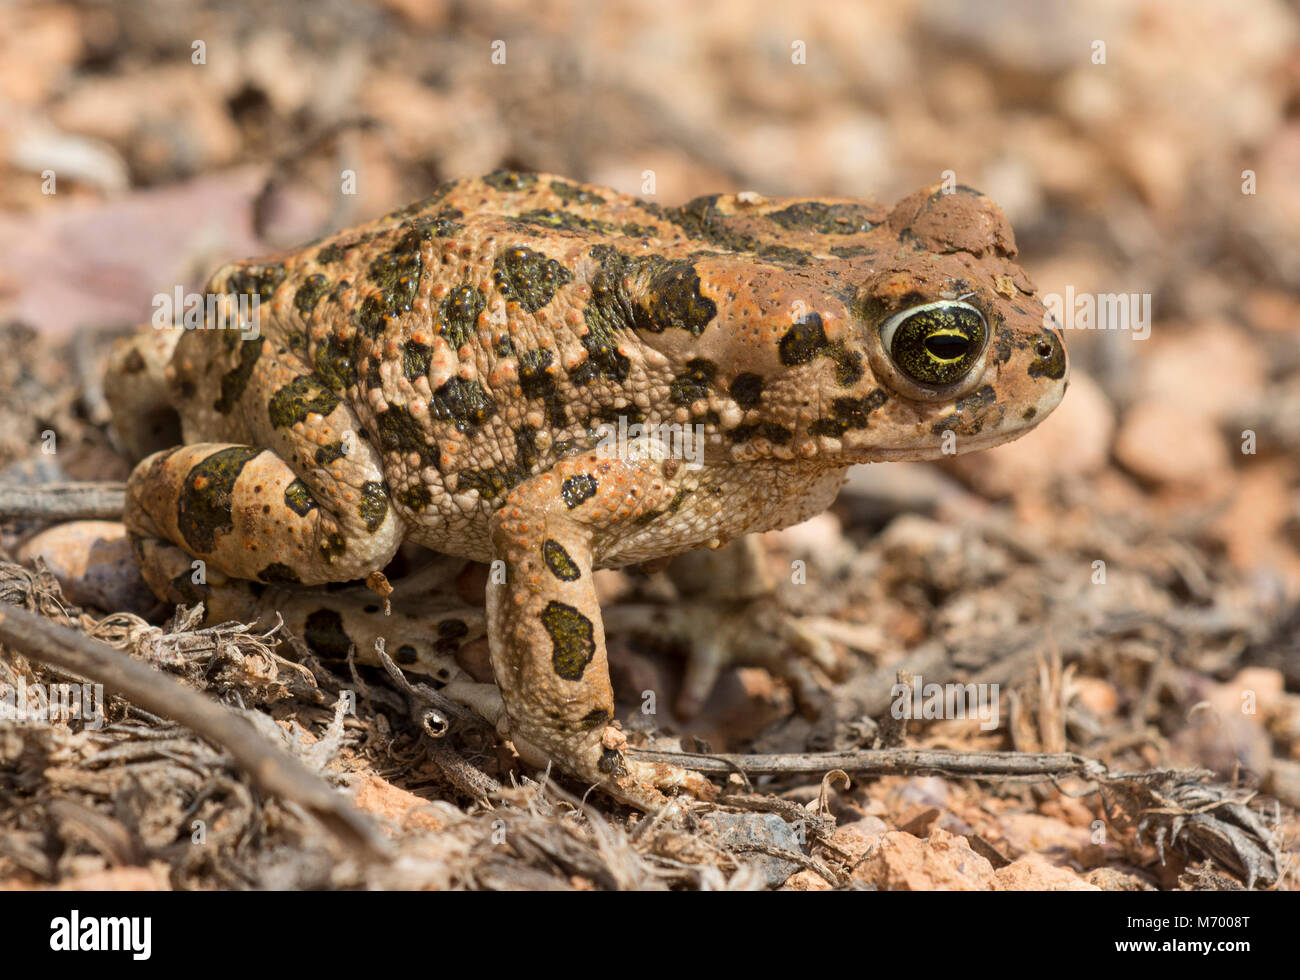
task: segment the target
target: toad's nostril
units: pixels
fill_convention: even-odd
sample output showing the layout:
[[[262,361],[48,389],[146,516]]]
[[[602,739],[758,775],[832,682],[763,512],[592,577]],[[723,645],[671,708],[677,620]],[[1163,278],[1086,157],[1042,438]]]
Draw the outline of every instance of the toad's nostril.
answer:
[[[1036,345],[1036,353],[1040,358],[1047,359],[1053,355],[1054,347],[1049,341],[1043,340]]]

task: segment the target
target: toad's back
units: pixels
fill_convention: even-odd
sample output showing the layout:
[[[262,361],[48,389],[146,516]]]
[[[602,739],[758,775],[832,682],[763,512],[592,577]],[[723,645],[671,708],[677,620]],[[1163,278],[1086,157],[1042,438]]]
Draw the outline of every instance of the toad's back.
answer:
[[[226,330],[190,332],[178,345],[172,387],[187,441],[234,441],[281,448],[283,431],[329,414],[341,399],[354,407],[362,427],[289,460],[292,466],[332,469],[335,481],[349,483],[349,455],[364,441],[381,454],[387,495],[411,525],[411,537],[481,558],[486,518],[510,489],[564,456],[596,444],[602,424],[671,423],[701,427],[710,458],[727,462],[738,447],[753,455],[790,446],[795,429],[754,412],[777,372],[792,368],[745,348],[765,339],[749,305],[780,309],[789,328],[789,307],[845,318],[843,275],[881,244],[882,209],[856,201],[757,202],[724,210],[715,196],[667,210],[603,189],[533,175],[502,173],[446,185],[433,197],[371,223],[274,259],[232,264],[212,278],[211,294],[255,294],[260,300],[257,337]]]

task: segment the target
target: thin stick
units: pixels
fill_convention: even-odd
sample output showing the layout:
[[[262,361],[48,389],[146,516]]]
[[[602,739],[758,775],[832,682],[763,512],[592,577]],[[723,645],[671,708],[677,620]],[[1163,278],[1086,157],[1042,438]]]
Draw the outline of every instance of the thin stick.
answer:
[[[0,602],[0,642],[33,660],[63,668],[101,684],[147,710],[175,720],[211,742],[224,748],[264,791],[295,803],[310,811],[346,843],[363,847],[377,855],[385,853],[384,840],[369,820],[344,797],[287,752],[262,736],[244,719],[173,678],[97,640],[7,603]]]
[[[958,777],[1002,778],[1031,776],[1098,775],[1106,770],[1100,762],[1070,753],[962,752],[942,750],[889,749],[823,753],[711,755],[637,750],[628,750],[627,755],[636,760],[680,765],[706,774],[725,775],[738,770],[748,775],[768,775],[827,772],[836,769],[861,775],[934,774]]]
[[[122,517],[125,501],[125,484],[118,482],[51,484],[34,487],[0,485],[0,521],[18,519],[38,519],[53,522],[81,519],[115,520]]]

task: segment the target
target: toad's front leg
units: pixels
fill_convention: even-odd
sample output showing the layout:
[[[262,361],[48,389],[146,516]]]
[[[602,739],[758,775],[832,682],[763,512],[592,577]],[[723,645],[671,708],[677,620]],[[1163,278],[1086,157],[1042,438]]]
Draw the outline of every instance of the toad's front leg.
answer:
[[[668,765],[633,762],[626,758],[624,733],[612,725],[614,702],[609,676],[602,619],[592,580],[593,555],[599,543],[670,505],[676,490],[658,462],[602,458],[593,453],[565,460],[514,489],[491,522],[494,555],[504,563],[505,583],[489,584],[487,606],[491,660],[510,723],[511,736],[524,759],[538,765],[549,759],[577,778],[600,787],[616,798],[649,811],[665,806],[664,790],[681,790],[703,799],[713,796],[715,788],[699,774]]]

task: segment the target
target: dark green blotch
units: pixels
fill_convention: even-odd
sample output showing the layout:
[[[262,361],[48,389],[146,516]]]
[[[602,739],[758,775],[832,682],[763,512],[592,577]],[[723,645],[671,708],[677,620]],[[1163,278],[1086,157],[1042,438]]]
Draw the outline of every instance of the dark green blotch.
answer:
[[[819,234],[846,235],[870,231],[873,227],[868,209],[860,205],[848,204],[827,204],[816,200],[797,203],[767,215],[767,219],[788,230],[812,231]]]
[[[542,550],[544,559],[548,568],[554,576],[563,581],[574,581],[581,577],[581,570],[561,544],[553,539],[548,538],[544,541]]]
[[[702,239],[732,251],[754,252],[764,244],[758,238],[736,229],[727,218],[717,212],[716,203],[720,195],[715,194],[696,198],[677,208],[666,209],[661,212],[664,218],[678,225],[689,237]],[[658,211],[647,206],[649,210]]]
[[[233,409],[247,387],[253,370],[262,352],[265,339],[260,338],[245,340],[240,346],[240,360],[238,365],[221,378],[221,395],[214,405],[215,410],[223,414],[229,414]]]
[[[369,533],[375,533],[383,523],[388,513],[389,503],[385,486],[382,482],[370,481],[363,484],[360,490],[361,496],[361,501],[358,507],[358,512]]]
[[[577,681],[581,679],[586,667],[594,657],[596,651],[593,623],[573,606],[551,600],[540,615],[542,623],[553,642],[552,661],[555,673],[563,679]]]
[[[976,411],[994,403],[996,399],[996,393],[991,385],[985,385],[958,400],[955,405],[956,411],[963,412]]]
[[[586,474],[580,474],[564,480],[561,487],[561,496],[569,509],[573,509],[592,497],[597,493],[598,485],[595,478]]]
[[[825,352],[835,361],[835,379],[837,384],[843,387],[849,387],[857,383],[863,377],[863,357],[860,352],[846,348],[843,344],[838,342],[829,346]]]
[[[756,406],[760,401],[764,388],[764,379],[758,374],[746,372],[737,375],[730,386],[729,393],[739,407],[748,409]]]
[[[372,333],[382,329],[386,317],[409,312],[418,288],[422,262],[419,252],[399,252],[395,250],[380,254],[372,263],[370,269],[371,280],[380,289],[380,296],[369,296],[362,310],[362,324]]]
[[[812,423],[809,430],[814,435],[838,437],[849,429],[862,429],[868,427],[870,415],[888,400],[887,394],[881,389],[876,389],[861,398],[839,398],[832,400],[832,417],[819,419]]]
[[[605,203],[605,199],[599,195],[585,190],[575,185],[563,181],[555,180],[550,183],[550,190],[567,203],[583,205],[599,205]]]
[[[415,664],[418,660],[418,654],[415,648],[408,644],[403,644],[396,649],[393,656],[394,662],[400,665],[408,665]]]
[[[454,219],[462,216],[461,212],[450,208],[434,216],[421,217],[404,224],[397,229],[400,234],[392,249],[377,256],[370,266],[370,280],[380,291],[378,296],[370,296],[363,302],[359,317],[360,325],[373,336],[384,330],[389,318],[410,312],[422,273],[424,244],[436,237],[443,238],[453,235],[459,228]]]
[[[781,339],[778,346],[779,357],[782,364],[788,366],[794,366],[808,363],[821,353],[829,346],[822,318],[817,312],[807,314],[792,326]]]
[[[938,435],[949,430],[959,431],[967,435],[974,435],[981,431],[985,420],[980,415],[981,410],[996,403],[996,394],[992,386],[986,385],[955,402],[954,412],[936,422],[931,428],[932,434]]]
[[[644,294],[638,298],[633,311],[633,326],[639,329],[658,334],[669,328],[684,329],[698,337],[717,313],[716,304],[701,294],[701,282],[694,266],[688,262],[676,262],[653,276]]]
[[[430,403],[430,416],[435,419],[450,420],[459,432],[468,433],[479,427],[496,412],[496,404],[478,380],[462,378],[458,376],[450,379],[436,390]]]
[[[268,565],[257,573],[258,580],[265,583],[300,583],[300,578],[293,568],[283,563],[276,562]]]
[[[305,278],[299,286],[295,294],[294,301],[295,308],[303,318],[310,316],[321,298],[328,292],[328,282],[324,274],[316,273]]]
[[[666,513],[677,513],[685,499],[692,491],[686,488],[681,488],[674,495],[667,507],[648,511],[638,516],[633,523],[639,527],[647,526]]]
[[[306,516],[310,511],[318,506],[316,501],[305,484],[301,479],[294,479],[286,488],[284,492],[284,499],[287,506],[294,512],[300,516]]]
[[[283,282],[286,276],[286,271],[282,264],[277,263],[259,264],[246,265],[234,271],[227,280],[230,291],[237,294],[256,294],[262,303],[269,302],[278,286]]]
[[[346,659],[353,644],[344,629],[341,615],[336,610],[320,609],[310,614],[305,621],[304,639],[308,647],[312,652],[325,659],[335,660]]]
[[[612,405],[599,405],[594,408],[588,419],[588,424],[592,421],[606,423],[617,427],[621,418],[629,426],[644,422],[644,413],[634,405],[628,405],[620,408]]]
[[[370,234],[365,234],[352,241],[332,243],[321,248],[316,255],[317,264],[328,265],[338,262],[345,258],[349,251],[371,240],[374,236]]]
[[[399,492],[398,501],[408,509],[415,511],[421,511],[430,505],[432,501],[432,494],[428,487],[421,484],[415,484]]]
[[[427,345],[412,340],[406,342],[402,345],[403,357],[403,373],[407,379],[413,381],[428,374],[431,356],[431,348]]]
[[[495,283],[502,294],[508,301],[515,301],[527,312],[535,312],[549,303],[559,288],[572,280],[572,273],[555,260],[551,259],[532,249],[521,246],[513,246],[500,252],[495,260],[493,274]]]
[[[315,373],[328,389],[336,393],[342,393],[355,382],[355,354],[356,342],[355,338],[341,338],[331,335],[322,343],[318,345],[314,359]]]
[[[710,385],[717,373],[717,366],[707,359],[696,358],[687,362],[684,373],[674,378],[670,385],[670,401],[677,405],[686,405],[707,396]]]
[[[232,495],[236,480],[249,462],[263,451],[253,447],[236,446],[219,450],[192,467],[186,475],[178,501],[178,528],[193,553],[208,553],[214,549],[217,532],[229,532],[233,530],[232,509]]]
[[[377,416],[378,437],[381,448],[387,451],[426,453],[429,448],[425,431],[406,406],[400,405],[392,405]]]
[[[399,236],[394,244],[392,252],[397,255],[420,255],[425,244],[437,238],[452,238],[462,227],[456,221],[463,217],[463,212],[454,208],[446,208],[433,215],[422,215],[400,225],[393,233]]]
[[[730,430],[726,434],[734,442],[741,442],[756,438],[762,438],[776,444],[784,444],[792,440],[793,434],[787,427],[768,421],[763,421],[758,423],[742,425]]]
[[[346,456],[346,449],[341,441],[337,441],[318,448],[314,455],[314,460],[318,466],[324,467]]]
[[[274,393],[268,404],[268,414],[274,428],[286,428],[306,420],[309,414],[329,415],[339,405],[339,398],[322,381],[317,374],[308,374],[296,378]]]
[[[518,358],[520,386],[523,396],[530,399],[541,399],[545,406],[548,424],[553,428],[560,428],[567,424],[568,418],[566,409],[561,401],[558,386],[550,369],[554,359],[553,351],[544,348],[522,352]]]
[[[484,294],[475,286],[465,283],[455,287],[450,291],[440,307],[443,335],[452,349],[457,349],[470,341],[475,334],[478,319],[486,304]]]
[[[756,253],[759,257],[775,263],[786,265],[799,266],[807,265],[813,261],[812,254],[804,250],[782,244],[772,243],[760,246]]]
[[[516,450],[514,460],[508,464],[501,465],[482,470],[470,470],[461,472],[458,476],[458,492],[476,491],[486,500],[496,500],[529,477],[541,458],[541,454],[537,447],[537,431],[529,426],[522,426],[515,434]]]
[[[448,180],[439,183],[430,196],[414,202],[392,212],[384,217],[396,221],[409,218],[421,212],[429,210],[440,201],[452,190],[456,187],[457,181]]]
[[[589,254],[600,263],[590,279],[591,294],[584,310],[584,319],[587,330],[581,341],[589,357],[570,374],[573,381],[580,384],[602,377],[621,382],[626,379],[630,368],[630,359],[619,352],[617,338],[618,332],[632,327],[635,314],[623,282],[631,271],[631,264],[627,258],[608,245],[592,246]]]
[[[533,188],[537,182],[537,175],[530,173],[525,173],[504,169],[499,169],[483,177],[483,182],[495,190],[507,192],[514,191],[523,191]]]
[[[331,562],[336,558],[342,556],[346,551],[346,540],[340,532],[334,531],[326,534],[321,537],[319,548],[322,556],[327,562]]]
[[[581,233],[587,232],[608,235],[616,234],[618,228],[610,222],[584,216],[562,209],[533,209],[518,215],[516,221],[522,224]]]
[[[998,338],[995,344],[995,359],[997,363],[1004,364],[1009,360],[1013,351],[1013,346],[1010,334],[1004,331],[999,333]]]

